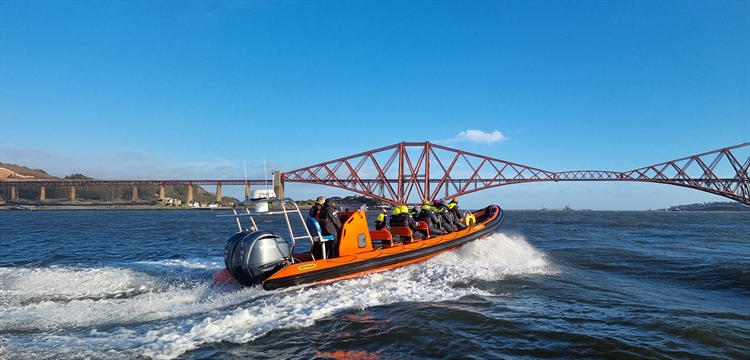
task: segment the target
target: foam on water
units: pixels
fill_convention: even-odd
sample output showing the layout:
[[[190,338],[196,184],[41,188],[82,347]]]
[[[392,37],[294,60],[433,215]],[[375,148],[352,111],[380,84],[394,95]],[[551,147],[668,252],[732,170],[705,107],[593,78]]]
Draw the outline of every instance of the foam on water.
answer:
[[[34,342],[21,344],[14,342],[13,337],[0,340],[0,354],[60,354],[120,358],[143,356],[160,359],[174,358],[207,343],[222,342],[247,343],[275,329],[311,326],[316,321],[350,309],[361,309],[400,302],[437,302],[454,300],[470,294],[490,296],[480,289],[453,284],[473,280],[499,280],[508,275],[542,274],[550,272],[544,255],[536,251],[521,237],[496,234],[482,240],[473,242],[453,252],[446,253],[422,263],[347,280],[320,285],[268,292],[255,288],[230,288],[211,284],[209,280],[189,285],[172,283],[129,269],[110,268],[94,269],[2,269],[2,285],[0,316],[0,332],[19,331],[41,331]],[[166,261],[153,266],[174,266],[188,268],[213,268],[216,264],[205,259],[185,263]],[[138,293],[120,298],[111,294],[126,294],[130,291]],[[67,332],[56,331],[54,336],[48,332],[62,329],[72,330]]]

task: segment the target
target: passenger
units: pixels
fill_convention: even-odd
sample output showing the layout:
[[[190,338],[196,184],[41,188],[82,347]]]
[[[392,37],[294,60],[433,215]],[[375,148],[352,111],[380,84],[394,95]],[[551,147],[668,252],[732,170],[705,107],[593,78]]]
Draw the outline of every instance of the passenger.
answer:
[[[427,200],[424,200],[421,209],[419,219],[427,224],[429,231],[430,235],[443,235],[444,231],[439,228],[440,224],[439,219],[432,209],[432,208]]]
[[[375,222],[375,229],[378,230],[384,230],[382,229],[390,230],[390,227],[387,222],[387,211],[383,208],[381,213],[380,214],[379,213]]]
[[[408,214],[403,214],[401,210],[401,205],[395,207],[390,218],[389,223],[391,227],[396,226],[408,226],[407,220]]]
[[[462,220],[464,213],[458,206],[458,197],[454,197],[446,206],[446,207],[450,212],[453,216],[453,224],[457,230],[461,230],[467,228],[466,224]]]
[[[420,211],[420,206],[417,204],[415,204],[410,213],[410,214],[414,219],[416,221],[418,220]]]
[[[309,216],[312,218],[316,218],[317,219],[319,211],[321,210],[324,204],[325,200],[326,199],[322,196],[318,196],[314,204],[311,208],[309,212]]]
[[[338,251],[340,236],[340,232],[342,228],[342,225],[334,205],[330,199],[326,199],[318,215],[318,219],[321,225],[322,235],[333,235],[334,239],[331,243],[328,257],[333,258],[338,257],[339,253]]]
[[[441,228],[447,233],[453,233],[456,229],[453,224],[453,217],[450,211],[448,211],[445,205],[440,199],[434,200],[434,208],[438,209],[434,212],[436,212],[439,218]]]
[[[412,234],[412,239],[417,240],[424,239],[426,235],[423,231],[417,228],[418,225],[416,220],[408,213],[409,211],[408,206],[402,204],[401,209],[402,214],[406,214],[405,218],[407,227],[411,228]]]
[[[415,219],[409,214],[408,206],[404,205],[400,205],[393,209],[392,215],[390,219],[390,227],[407,227],[412,230],[412,238],[416,240],[419,239],[424,239],[426,234],[424,232],[417,229],[417,223]],[[396,234],[394,236],[394,241],[400,241]]]

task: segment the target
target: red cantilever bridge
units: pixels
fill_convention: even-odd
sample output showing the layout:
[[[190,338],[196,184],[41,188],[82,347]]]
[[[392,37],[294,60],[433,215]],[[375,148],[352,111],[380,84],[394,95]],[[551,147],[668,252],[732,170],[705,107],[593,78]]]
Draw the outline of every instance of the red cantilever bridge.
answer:
[[[450,198],[494,187],[523,183],[549,181],[633,181],[659,183],[687,187],[726,197],[750,205],[750,182],[748,176],[750,142],[641,168],[623,172],[592,170],[553,172],[459,150],[427,142],[404,142],[284,173],[281,177],[284,182],[312,183],[337,187],[370,196],[392,204],[405,203],[413,197],[432,199],[442,196]],[[744,152],[744,158],[738,155]]]
[[[450,198],[495,187],[523,183],[550,181],[637,181],[681,186],[711,193],[750,205],[750,183],[748,172],[750,165],[750,142],[623,172],[598,170],[589,170],[554,172],[463,151],[427,142],[403,142],[286,172],[275,172],[273,184],[278,196],[283,196],[285,183],[304,183],[325,185],[340,188],[372,197],[393,204],[412,202],[416,199]],[[89,186],[114,185],[133,186],[134,198],[137,198],[137,186],[154,185],[188,185],[192,191],[192,185],[217,185],[217,200],[221,195],[221,185],[246,185],[246,196],[250,185],[271,184],[265,180],[67,180],[13,180],[0,182],[0,186],[38,185],[42,187],[42,201],[45,186]]]

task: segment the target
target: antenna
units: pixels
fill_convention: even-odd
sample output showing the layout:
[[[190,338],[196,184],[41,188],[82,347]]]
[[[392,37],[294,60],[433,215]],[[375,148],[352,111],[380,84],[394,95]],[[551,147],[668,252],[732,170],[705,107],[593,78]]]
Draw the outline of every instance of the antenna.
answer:
[[[264,178],[266,186],[266,190],[268,190],[267,176],[266,167],[265,157],[263,155],[264,171]]]
[[[246,199],[244,200],[248,200],[249,199],[249,195],[247,189],[248,185],[247,173],[246,166],[246,162],[243,158],[244,176],[245,176],[246,190]]]

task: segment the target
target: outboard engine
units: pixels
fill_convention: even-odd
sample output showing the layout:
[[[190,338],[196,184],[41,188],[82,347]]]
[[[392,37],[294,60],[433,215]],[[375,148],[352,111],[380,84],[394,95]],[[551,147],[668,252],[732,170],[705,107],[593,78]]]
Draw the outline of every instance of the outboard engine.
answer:
[[[247,286],[257,285],[286,265],[285,260],[289,259],[291,251],[287,242],[284,238],[268,231],[259,231],[251,232],[245,231],[230,236],[226,241],[224,254],[226,267],[232,276],[240,283]]]

